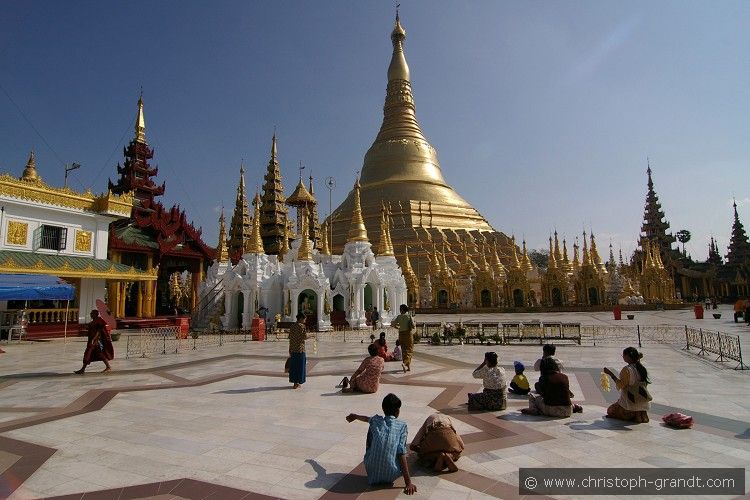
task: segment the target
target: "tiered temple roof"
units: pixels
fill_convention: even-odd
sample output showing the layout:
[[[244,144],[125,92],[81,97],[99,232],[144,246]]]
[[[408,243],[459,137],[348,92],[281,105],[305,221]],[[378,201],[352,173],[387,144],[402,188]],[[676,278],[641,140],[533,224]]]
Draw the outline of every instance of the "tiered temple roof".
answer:
[[[260,232],[266,254],[273,255],[284,254],[288,245],[287,226],[288,212],[280,168],[277,156],[277,142],[275,132],[272,139],[271,153],[264,179],[262,201],[260,211],[261,223]]]

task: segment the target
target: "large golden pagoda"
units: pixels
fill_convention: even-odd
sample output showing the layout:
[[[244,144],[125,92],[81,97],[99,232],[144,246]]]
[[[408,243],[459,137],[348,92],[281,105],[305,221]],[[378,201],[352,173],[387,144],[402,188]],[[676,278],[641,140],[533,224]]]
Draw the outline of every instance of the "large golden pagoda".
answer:
[[[405,245],[409,245],[412,258],[417,267],[430,265],[428,257],[434,244],[455,246],[467,238],[473,240],[468,244],[476,252],[484,245],[499,245],[509,255],[511,240],[501,233],[497,233],[483,216],[454,190],[443,178],[436,151],[424,136],[415,116],[415,106],[411,88],[409,68],[405,58],[403,46],[406,35],[397,14],[394,28],[391,34],[393,52],[388,71],[388,80],[382,125],[374,142],[365,155],[359,183],[359,190],[362,218],[372,241],[380,241],[381,213],[384,202],[390,215],[390,228],[392,243],[400,261],[403,261]],[[353,214],[355,190],[352,190],[344,201],[332,214],[333,237],[330,243],[334,253],[340,252],[346,242]],[[457,263],[451,262],[451,267],[458,267]],[[475,263],[479,256],[471,256]]]

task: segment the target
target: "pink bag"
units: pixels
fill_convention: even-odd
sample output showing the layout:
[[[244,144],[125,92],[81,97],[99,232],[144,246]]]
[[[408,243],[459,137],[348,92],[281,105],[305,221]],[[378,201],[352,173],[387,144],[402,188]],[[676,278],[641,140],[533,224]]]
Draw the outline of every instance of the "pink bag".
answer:
[[[672,413],[662,417],[662,419],[665,423],[667,425],[674,428],[683,429],[687,429],[693,427],[693,417],[679,413]]]

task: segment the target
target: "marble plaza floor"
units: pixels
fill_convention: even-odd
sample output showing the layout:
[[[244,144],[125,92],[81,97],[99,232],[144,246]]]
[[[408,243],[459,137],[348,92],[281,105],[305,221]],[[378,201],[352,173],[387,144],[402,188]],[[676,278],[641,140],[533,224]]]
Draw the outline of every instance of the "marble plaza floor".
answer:
[[[438,475],[419,468],[411,456],[409,460],[418,497],[451,499],[518,496],[518,467],[745,467],[746,484],[750,485],[750,398],[750,372],[681,350],[678,343],[645,342],[642,349],[652,382],[653,403],[650,424],[628,425],[602,418],[616,392],[603,393],[598,385],[602,365],[618,370],[622,366],[620,342],[558,346],[558,356],[565,364],[575,398],[585,411],[565,420],[520,415],[527,398],[510,396],[507,411],[475,414],[466,410],[466,394],[481,388],[470,372],[481,360],[487,346],[417,346],[412,373],[402,374],[398,363],[388,363],[378,395],[342,394],[333,386],[356,369],[366,350],[356,337],[346,342],[328,337],[316,343],[308,342],[308,380],[301,390],[292,391],[282,370],[288,345],[283,341],[236,343],[181,353],[129,359],[115,358],[112,373],[100,374],[101,364],[95,364],[85,376],[75,376],[84,345],[80,340],[0,345],[7,352],[0,355],[0,498],[263,498],[394,498],[402,495],[402,478],[392,488],[368,489],[362,463],[367,424],[345,422],[347,413],[379,414],[382,397],[392,391],[404,401],[401,416],[408,424],[411,438],[427,415],[439,410],[452,417],[467,446],[456,473]],[[634,322],[645,325],[667,324],[697,326],[739,335],[745,348],[750,342],[750,327],[732,323],[731,310],[722,307],[722,320],[693,320],[691,311],[638,312]],[[532,319],[577,321],[585,325],[612,325],[611,313],[465,316],[464,320]],[[508,375],[515,359],[530,365],[541,354],[539,345],[494,346]],[[675,411],[691,414],[697,422],[692,430],[677,431],[661,425],[660,416]],[[456,321],[452,316],[417,319]],[[526,370],[532,384],[537,375]]]

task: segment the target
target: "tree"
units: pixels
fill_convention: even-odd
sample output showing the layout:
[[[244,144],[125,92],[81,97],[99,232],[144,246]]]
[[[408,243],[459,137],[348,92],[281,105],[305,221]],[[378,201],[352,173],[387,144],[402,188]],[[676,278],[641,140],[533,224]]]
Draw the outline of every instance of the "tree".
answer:
[[[529,258],[533,265],[541,269],[547,269],[548,265],[549,257],[549,251],[545,249],[532,249],[528,254]]]
[[[679,231],[675,234],[676,238],[679,242],[683,244],[683,255],[686,255],[685,244],[685,243],[689,242],[691,238],[691,234],[690,231],[684,229]]]

